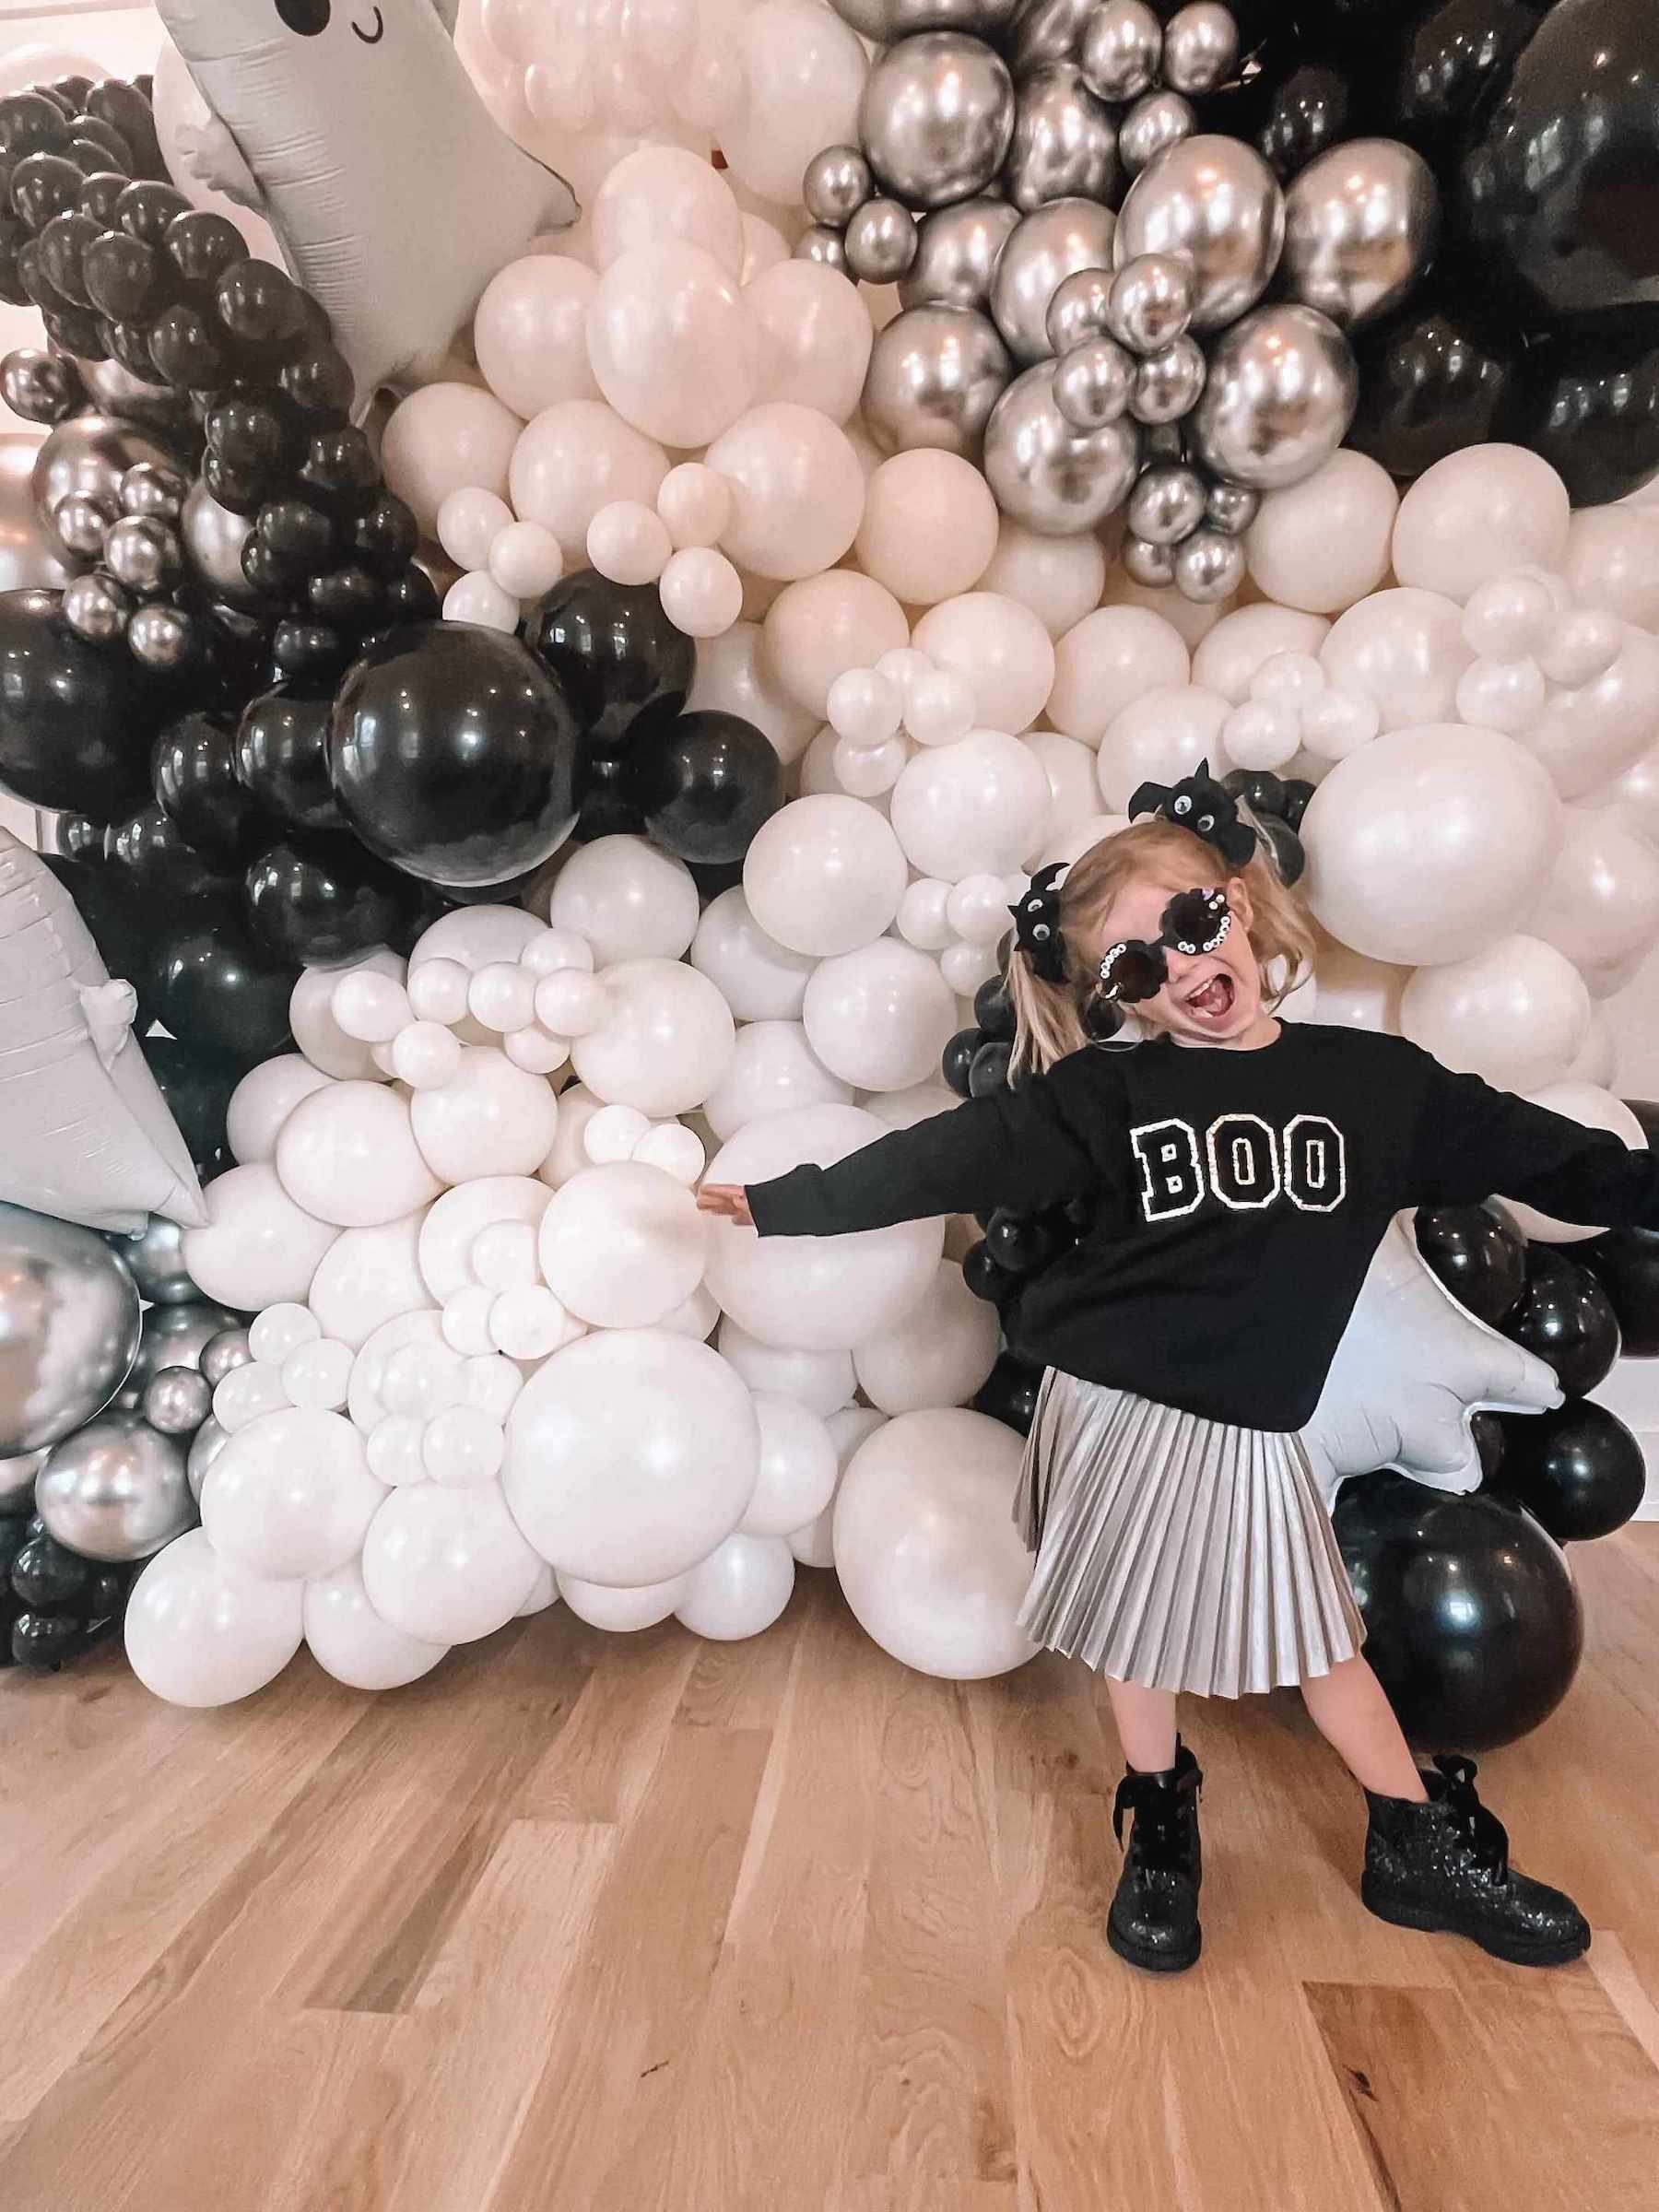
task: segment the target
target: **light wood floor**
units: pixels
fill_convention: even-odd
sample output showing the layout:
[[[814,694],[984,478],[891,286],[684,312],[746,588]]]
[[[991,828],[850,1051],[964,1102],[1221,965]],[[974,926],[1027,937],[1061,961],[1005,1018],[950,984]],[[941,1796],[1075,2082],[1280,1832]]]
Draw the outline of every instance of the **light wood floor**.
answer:
[[[1107,1822],[1119,1762],[1103,1706],[1084,1671],[1048,1659],[994,1683],[954,1688],[900,1671],[856,1630],[828,1576],[806,1571],[784,1621],[753,1644],[704,1647],[676,1628],[607,1641],[557,1611],[453,1656],[425,1684],[379,1699],[344,1691],[303,1662],[249,1705],[199,1716],[150,1700],[110,1654],[56,1680],[0,1683],[0,2206],[11,2212],[1650,2212],[1659,2205],[1659,1527],[1577,1552],[1590,1619],[1590,1656],[1569,1704],[1540,1734],[1484,1768],[1524,1860],[1575,1890],[1597,1931],[1586,1963],[1533,1975],[1369,1920],[1354,1894],[1361,1822],[1355,1794],[1288,1696],[1187,1716],[1206,1771],[1206,1953],[1197,1971],[1166,1985],[1122,1969],[1101,1937],[1116,1863]]]

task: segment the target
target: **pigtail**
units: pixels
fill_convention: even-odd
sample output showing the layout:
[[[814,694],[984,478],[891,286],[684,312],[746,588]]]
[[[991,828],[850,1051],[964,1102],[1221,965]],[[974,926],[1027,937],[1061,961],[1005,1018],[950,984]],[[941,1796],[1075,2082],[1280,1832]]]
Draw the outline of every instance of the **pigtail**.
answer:
[[[1028,957],[1016,946],[1009,954],[1008,995],[1016,1016],[1016,1041],[1009,1071],[1014,1080],[1029,1072],[1043,1073],[1059,1061],[1082,1048],[1088,1040],[1081,1011],[1082,990],[1069,978],[1058,983],[1040,979]]]

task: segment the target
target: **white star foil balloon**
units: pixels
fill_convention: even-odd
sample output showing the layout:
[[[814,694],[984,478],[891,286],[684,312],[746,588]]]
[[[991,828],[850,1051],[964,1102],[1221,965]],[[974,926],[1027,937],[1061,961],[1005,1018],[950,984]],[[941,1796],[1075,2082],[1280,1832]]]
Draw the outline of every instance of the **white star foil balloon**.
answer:
[[[1538,1412],[1562,1403],[1562,1394],[1548,1365],[1471,1315],[1439,1281],[1418,1253],[1408,1213],[1396,1218],[1378,1249],[1326,1379],[1315,1414],[1300,1434],[1327,1506],[1347,1477],[1390,1467],[1437,1489],[1465,1493],[1479,1486],[1480,1467],[1470,1422],[1476,1411]]]

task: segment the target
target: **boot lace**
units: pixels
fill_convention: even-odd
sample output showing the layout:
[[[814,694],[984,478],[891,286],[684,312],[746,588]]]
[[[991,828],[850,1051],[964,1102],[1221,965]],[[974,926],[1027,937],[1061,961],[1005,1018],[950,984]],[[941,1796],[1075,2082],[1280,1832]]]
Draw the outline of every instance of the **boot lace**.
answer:
[[[1119,1783],[1113,1806],[1112,1825],[1114,1838],[1122,1846],[1125,1814],[1134,1815],[1128,1853],[1131,1862],[1150,1871],[1178,1872],[1185,1860],[1189,1799],[1194,1788],[1190,1783],[1162,1787],[1139,1776],[1126,1775]]]
[[[1438,1754],[1432,1762],[1446,1784],[1442,1799],[1476,1865],[1500,1885],[1508,1879],[1508,1833],[1495,1815],[1481,1804],[1475,1787],[1476,1762],[1463,1755]]]

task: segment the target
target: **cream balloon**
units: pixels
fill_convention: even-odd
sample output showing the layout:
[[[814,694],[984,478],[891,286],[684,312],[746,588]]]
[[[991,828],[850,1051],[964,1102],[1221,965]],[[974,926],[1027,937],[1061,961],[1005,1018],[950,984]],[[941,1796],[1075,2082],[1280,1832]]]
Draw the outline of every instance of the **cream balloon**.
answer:
[[[430,1302],[418,1264],[419,1238],[429,1212],[422,1210],[378,1226],[348,1230],[333,1242],[314,1272],[306,1299],[326,1335],[359,1350],[382,1324],[424,1307]]]
[[[382,443],[382,470],[387,488],[412,507],[424,537],[435,537],[439,510],[452,492],[474,487],[505,497],[510,472],[524,425],[519,417],[490,392],[457,382],[429,383],[402,401],[387,421]]]
[[[824,1104],[853,1104],[853,1084],[831,1073],[811,1048],[806,1030],[797,1020],[756,1018],[738,1030],[733,1056],[719,1084],[710,1092],[704,1107],[711,1128],[722,1143],[750,1123],[769,1115]]]
[[[304,968],[296,982],[289,1000],[289,1027],[300,1052],[314,1067],[336,1079],[374,1080],[380,1076],[368,1041],[347,1036],[333,1017],[332,1001],[335,990],[346,975],[367,971],[401,984],[406,973],[406,962],[387,948],[381,948],[340,968]]]
[[[1647,1134],[1631,1108],[1609,1093],[1583,1082],[1559,1082],[1533,1092],[1530,1101],[1593,1130],[1604,1130],[1618,1135],[1630,1149],[1644,1151],[1650,1147]],[[1503,1209],[1523,1235],[1542,1242],[1560,1244],[1585,1241],[1598,1234],[1606,1224],[1584,1225],[1562,1221],[1502,1194]]]
[[[891,794],[892,830],[912,865],[924,874],[952,884],[975,874],[1002,875],[1019,868],[1042,828],[1052,801],[1045,770],[1022,741],[994,728],[978,730],[953,745],[931,747],[918,752],[901,772]]]
[[[865,505],[865,477],[854,451],[839,427],[818,410],[783,401],[771,401],[752,408],[710,444],[705,465],[727,481],[733,493],[733,513],[721,539],[722,550],[739,566],[763,577],[790,581],[814,577],[835,564],[853,545]]]
[[[1609,667],[1576,690],[1554,690],[1541,717],[1525,729],[1524,741],[1529,752],[1547,767],[1563,796],[1576,799],[1633,767],[1650,748],[1659,719],[1659,641],[1646,632],[1626,625],[1618,655]]]
[[[278,1676],[299,1648],[302,1632],[303,1583],[253,1576],[218,1556],[203,1529],[182,1535],[149,1561],[133,1587],[124,1619],[127,1660],[145,1687],[168,1702],[200,1709],[220,1706],[250,1695]]]
[[[990,1376],[1000,1348],[1001,1335],[995,1309],[968,1290],[959,1262],[942,1258],[932,1285],[915,1307],[899,1322],[854,1347],[853,1359],[859,1385],[873,1405],[892,1417],[922,1409],[964,1406]]]
[[[603,269],[586,325],[590,363],[602,394],[623,420],[648,437],[671,447],[694,448],[717,438],[749,406],[757,386],[758,347],[753,321],[740,293],[735,275],[699,246],[674,238],[632,247]]]
[[[1566,1078],[1585,1041],[1592,1006],[1584,983],[1569,959],[1537,936],[1517,934],[1498,939],[1465,959],[1418,969],[1405,987],[1401,1007],[1401,1031],[1455,1072],[1474,1073],[1499,1088],[1525,1093]]]
[[[656,1167],[625,1162],[588,1170],[572,1177],[553,1195],[542,1216],[537,1241],[541,1273],[547,1286],[570,1311],[596,1328],[627,1329],[656,1326],[690,1298],[703,1278],[707,1254],[707,1223],[688,1188]]]
[[[728,1315],[721,1319],[715,1347],[757,1396],[774,1395],[797,1401],[826,1420],[853,1397],[856,1385],[851,1353],[841,1349],[819,1351],[773,1347],[754,1337]]]
[[[557,1098],[545,1078],[520,1070],[493,1047],[467,1047],[456,1075],[443,1086],[414,1093],[410,1105],[413,1134],[422,1157],[440,1184],[461,1183],[477,1175],[533,1175],[551,1147],[557,1124]]]
[[[914,648],[963,677],[971,689],[975,717],[983,727],[1017,734],[1028,728],[1041,714],[1055,682],[1056,651],[1042,622],[1030,609],[997,592],[975,591],[942,601],[923,616],[914,631]]]
[[[759,1472],[755,1488],[740,1524],[741,1534],[756,1536],[786,1537],[822,1512],[833,1496],[838,1476],[838,1454],[823,1418],[800,1400],[771,1394],[756,1394],[753,1402],[759,1432]]]
[[[624,420],[601,400],[569,399],[547,407],[524,427],[513,448],[509,475],[510,500],[520,520],[539,524],[557,539],[567,565],[585,565],[587,533],[597,512],[614,500],[631,500],[652,507],[669,464],[663,447]]]
[[[1403,990],[1412,972],[1410,968],[1376,961],[1321,934],[1315,965],[1316,990],[1312,1008],[1290,1017],[1325,1025],[1352,1027],[1399,1035]]]
[[[700,1105],[723,1077],[734,1050],[735,1028],[730,1011],[715,986],[695,969],[666,959],[650,959],[621,963],[606,971],[603,979],[609,1002],[608,1019],[573,1042],[572,1060],[580,1082],[607,1104],[628,1104],[656,1120],[676,1115]]]
[[[1646,951],[1659,937],[1659,853],[1650,840],[1627,825],[1614,809],[1568,808],[1552,874],[1529,921],[1530,929],[1581,968],[1605,967]]]
[[[1101,736],[1096,758],[1097,781],[1108,810],[1124,810],[1136,787],[1147,779],[1172,785],[1207,761],[1219,761],[1221,730],[1232,710],[1225,696],[1194,684],[1174,688],[1154,688],[1123,709]]]
[[[1277,605],[1325,615],[1339,613],[1378,588],[1389,571],[1392,536],[1400,497],[1387,471],[1367,455],[1345,447],[1298,485],[1265,493],[1244,540],[1250,573],[1265,597]]]
[[[206,1186],[206,1226],[185,1230],[182,1249],[185,1269],[205,1298],[243,1312],[256,1312],[272,1303],[304,1300],[318,1265],[340,1233],[338,1228],[307,1214],[288,1195],[271,1164],[261,1163],[233,1168]]]
[[[423,1481],[392,1490],[376,1512],[364,1544],[361,1569],[366,1593],[374,1611],[390,1625],[420,1641],[449,1643],[474,1641],[512,1620],[535,1584],[542,1563],[515,1524],[498,1482],[455,1486]]]
[[[1041,765],[1049,782],[1051,801],[1048,812],[1028,863],[1033,863],[1070,827],[1093,816],[1100,809],[1094,756],[1081,741],[1053,732],[1038,730],[1024,740],[1030,752]]]
[[[1321,646],[1292,649],[1317,652],[1332,688],[1377,703],[1382,733],[1454,720],[1458,683],[1474,657],[1464,639],[1460,606],[1453,598],[1420,588],[1397,588],[1376,592],[1347,610],[1335,623]]]
[[[1149,689],[1185,686],[1193,666],[1186,642],[1167,620],[1142,608],[1112,606],[1085,616],[1056,645],[1054,677],[1047,704],[1048,718],[1061,733],[1094,748],[1123,708]]]
[[[982,474],[965,458],[938,449],[919,449],[893,455],[879,465],[870,480],[856,544],[860,567],[907,606],[927,606],[967,591],[980,580],[997,546],[998,516],[994,500]]]
[[[559,872],[546,909],[550,926],[582,936],[593,947],[594,964],[601,968],[638,959],[678,959],[686,951],[698,926],[698,892],[686,865],[638,837],[619,835],[597,839],[576,850]]]
[[[820,1063],[845,1082],[868,1090],[906,1089],[936,1071],[942,1053],[957,1025],[955,998],[935,959],[885,936],[872,944],[822,962],[807,988],[802,1014],[806,1036]]]
[[[382,1620],[369,1601],[359,1561],[353,1559],[330,1574],[309,1581],[304,1587],[302,1616],[304,1640],[323,1671],[349,1687],[368,1690],[382,1690],[406,1685],[432,1671],[451,1647],[410,1636]]]
[[[745,283],[743,299],[754,321],[758,345],[757,399],[797,404],[819,411],[836,424],[844,424],[858,406],[875,337],[858,287],[839,272],[814,262],[784,258]]]
[[[686,703],[688,712],[719,711],[735,714],[762,731],[785,766],[798,759],[817,732],[821,717],[795,702],[783,688],[765,661],[762,629],[756,622],[737,621],[717,638],[703,642],[698,653],[696,676]]]
[[[203,1526],[218,1555],[250,1573],[284,1581],[328,1574],[357,1557],[386,1489],[369,1471],[364,1440],[351,1422],[335,1412],[289,1406],[264,1415],[235,1432],[215,1458],[203,1484],[200,1502]]]
[[[1106,578],[1107,556],[1100,538],[1091,533],[1059,537],[1041,535],[1004,516],[1000,521],[995,549],[982,574],[975,580],[984,591],[1011,598],[1031,608],[1056,642],[1100,603]]]
[[[873,808],[851,797],[825,794],[803,798],[782,808],[763,825],[751,842],[744,863],[743,890],[752,917],[766,934],[791,951],[826,958],[871,943],[891,924],[907,884],[906,858],[888,822]]]
[[[278,1135],[289,1115],[301,1100],[330,1084],[333,1079],[300,1054],[286,1053],[264,1062],[242,1077],[231,1094],[226,1116],[226,1140],[233,1159],[241,1166],[267,1162],[274,1158]]]
[[[709,253],[734,279],[741,275],[745,251],[743,215],[728,183],[716,169],[684,147],[644,144],[615,163],[594,198],[591,211],[594,259],[602,273],[631,251],[661,242],[685,241]]]
[[[1435,463],[1413,482],[1401,501],[1393,535],[1393,569],[1401,584],[1446,595],[1461,604],[1485,581],[1529,564],[1558,571],[1567,558],[1571,515],[1568,489],[1549,464],[1525,448],[1502,442],[1468,446]]]
[[[546,1183],[531,1176],[484,1176],[457,1184],[434,1203],[418,1220],[418,1265],[429,1301],[445,1305],[458,1293],[482,1282],[474,1264],[477,1242],[487,1230],[505,1225],[535,1231],[550,1199]],[[565,1140],[565,1100],[560,1100],[559,1142]]]
[[[549,407],[570,400],[595,400],[600,396],[586,350],[588,316],[599,283],[594,270],[566,254],[532,254],[503,268],[485,289],[474,320],[473,341],[481,373],[498,399],[526,422]]]
[[[838,1454],[837,1489],[855,1454],[865,1441],[888,1423],[888,1417],[873,1408],[854,1405],[844,1406],[828,1418],[827,1426]],[[792,1555],[800,1562],[826,1571],[834,1566],[833,1530],[835,1500],[833,1496],[820,1515],[789,1535]]]
[[[1252,604],[1228,614],[1205,635],[1193,653],[1191,680],[1239,705],[1249,699],[1253,679],[1265,661],[1284,652],[1316,655],[1332,627],[1324,617],[1266,604]]]
[[[787,1544],[780,1538],[735,1533],[687,1575],[685,1592],[675,1610],[681,1624],[693,1633],[713,1641],[735,1641],[761,1633],[783,1613],[794,1589],[795,1564]]]
[[[790,951],[761,929],[754,918],[742,886],[734,886],[712,900],[700,918],[688,956],[692,965],[715,983],[738,1023],[796,1022],[815,964],[813,956]],[[734,1078],[732,1068],[720,1088]]]
[[[276,1140],[274,1166],[288,1194],[315,1218],[347,1229],[371,1228],[401,1218],[437,1197],[441,1185],[417,1147],[408,1100],[386,1085],[365,1082],[335,1082],[302,1100],[285,1121]]]
[[[1606,610],[1650,632],[1659,629],[1659,514],[1621,504],[1580,508],[1571,514],[1562,574],[1576,606]]]
[[[886,588],[853,571],[837,570],[784,585],[767,611],[764,625],[764,669],[795,705],[816,716],[815,729],[827,716],[829,688],[848,669],[873,667],[884,653],[910,644],[910,628],[900,605]]]
[[[739,19],[732,38],[747,97],[720,128],[720,147],[735,182],[764,200],[788,206],[797,204],[805,166],[822,147],[856,142],[858,104],[868,68],[863,45],[848,25],[812,0],[760,0]]]
[[[613,1588],[564,1574],[556,1577],[559,1594],[575,1618],[608,1632],[637,1632],[669,1619],[686,1589],[688,1576],[678,1575],[661,1583],[628,1588]]]

